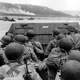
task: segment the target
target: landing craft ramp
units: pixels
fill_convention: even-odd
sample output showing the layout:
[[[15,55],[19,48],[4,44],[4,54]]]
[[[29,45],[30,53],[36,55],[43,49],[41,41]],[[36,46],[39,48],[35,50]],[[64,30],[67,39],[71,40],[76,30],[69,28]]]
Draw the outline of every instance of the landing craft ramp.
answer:
[[[19,21],[13,22],[11,26],[8,31],[9,32],[13,33],[14,35],[19,34],[24,34],[25,35],[26,34],[28,30],[33,30],[34,31],[36,35],[35,39],[39,41],[44,45],[46,45],[48,42],[49,44],[49,42],[52,38],[52,31],[57,27],[74,26],[72,27],[79,28],[79,25],[77,21],[68,21],[70,20],[66,21],[64,20],[60,21],[56,20],[55,21],[51,20],[21,20],[23,21]],[[63,29],[62,33],[64,31]],[[66,25],[67,24],[69,25]]]

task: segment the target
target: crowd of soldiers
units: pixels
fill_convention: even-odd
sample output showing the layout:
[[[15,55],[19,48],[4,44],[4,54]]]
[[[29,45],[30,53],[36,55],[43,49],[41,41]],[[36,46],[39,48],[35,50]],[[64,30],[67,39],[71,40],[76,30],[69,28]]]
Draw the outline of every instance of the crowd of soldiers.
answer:
[[[59,29],[54,29],[52,34],[53,38],[48,44],[45,50],[44,51],[43,47],[39,41],[35,41],[34,38],[36,36],[33,30],[29,30],[26,34],[27,35],[18,34],[14,36],[14,34],[8,32],[4,35],[0,41],[0,80],[55,80],[58,73],[61,73],[57,76],[59,76],[59,79],[64,80],[79,80],[80,78],[80,33],[78,32],[70,31],[70,32],[65,34],[60,32]]]

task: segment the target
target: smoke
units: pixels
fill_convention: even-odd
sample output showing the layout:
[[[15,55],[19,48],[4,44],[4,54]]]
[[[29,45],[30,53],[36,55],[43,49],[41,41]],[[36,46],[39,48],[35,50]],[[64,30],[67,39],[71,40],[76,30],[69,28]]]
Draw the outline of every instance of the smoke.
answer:
[[[10,8],[6,9],[6,7],[1,8],[0,11],[0,12],[9,13],[16,14],[20,14],[33,15],[37,15],[35,13],[28,11],[22,10],[20,6],[17,7],[19,8]]]

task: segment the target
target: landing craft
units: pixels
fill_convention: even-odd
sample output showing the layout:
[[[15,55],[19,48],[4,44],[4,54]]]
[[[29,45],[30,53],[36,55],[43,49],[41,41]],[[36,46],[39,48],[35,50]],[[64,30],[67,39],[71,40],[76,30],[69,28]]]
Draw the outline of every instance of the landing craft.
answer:
[[[33,30],[36,34],[36,35],[35,39],[41,42],[43,46],[46,46],[52,38],[52,34],[53,30],[57,27],[57,28],[61,28],[61,29],[61,33],[62,31],[63,33],[67,31],[64,30],[64,26],[65,28],[66,26],[69,27],[67,26],[71,27],[69,26],[76,28],[78,31],[79,27],[79,23],[77,21],[73,21],[69,20],[68,21],[64,20],[58,20],[60,21],[56,20],[55,21],[53,20],[23,20],[19,21],[13,22],[12,23],[8,31],[9,32],[15,34],[13,35],[20,34],[24,34],[25,35],[26,34],[28,30]],[[63,27],[63,30],[62,28],[60,27]]]

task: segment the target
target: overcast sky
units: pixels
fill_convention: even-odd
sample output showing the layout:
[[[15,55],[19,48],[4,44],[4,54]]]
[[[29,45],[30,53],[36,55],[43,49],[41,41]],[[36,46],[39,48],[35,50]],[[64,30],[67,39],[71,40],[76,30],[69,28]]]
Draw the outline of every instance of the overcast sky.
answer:
[[[0,2],[4,2],[15,3],[28,4],[38,5],[42,6],[46,6],[53,9],[58,10],[63,10],[61,11],[68,10],[79,10],[80,12],[80,0],[0,0]]]

